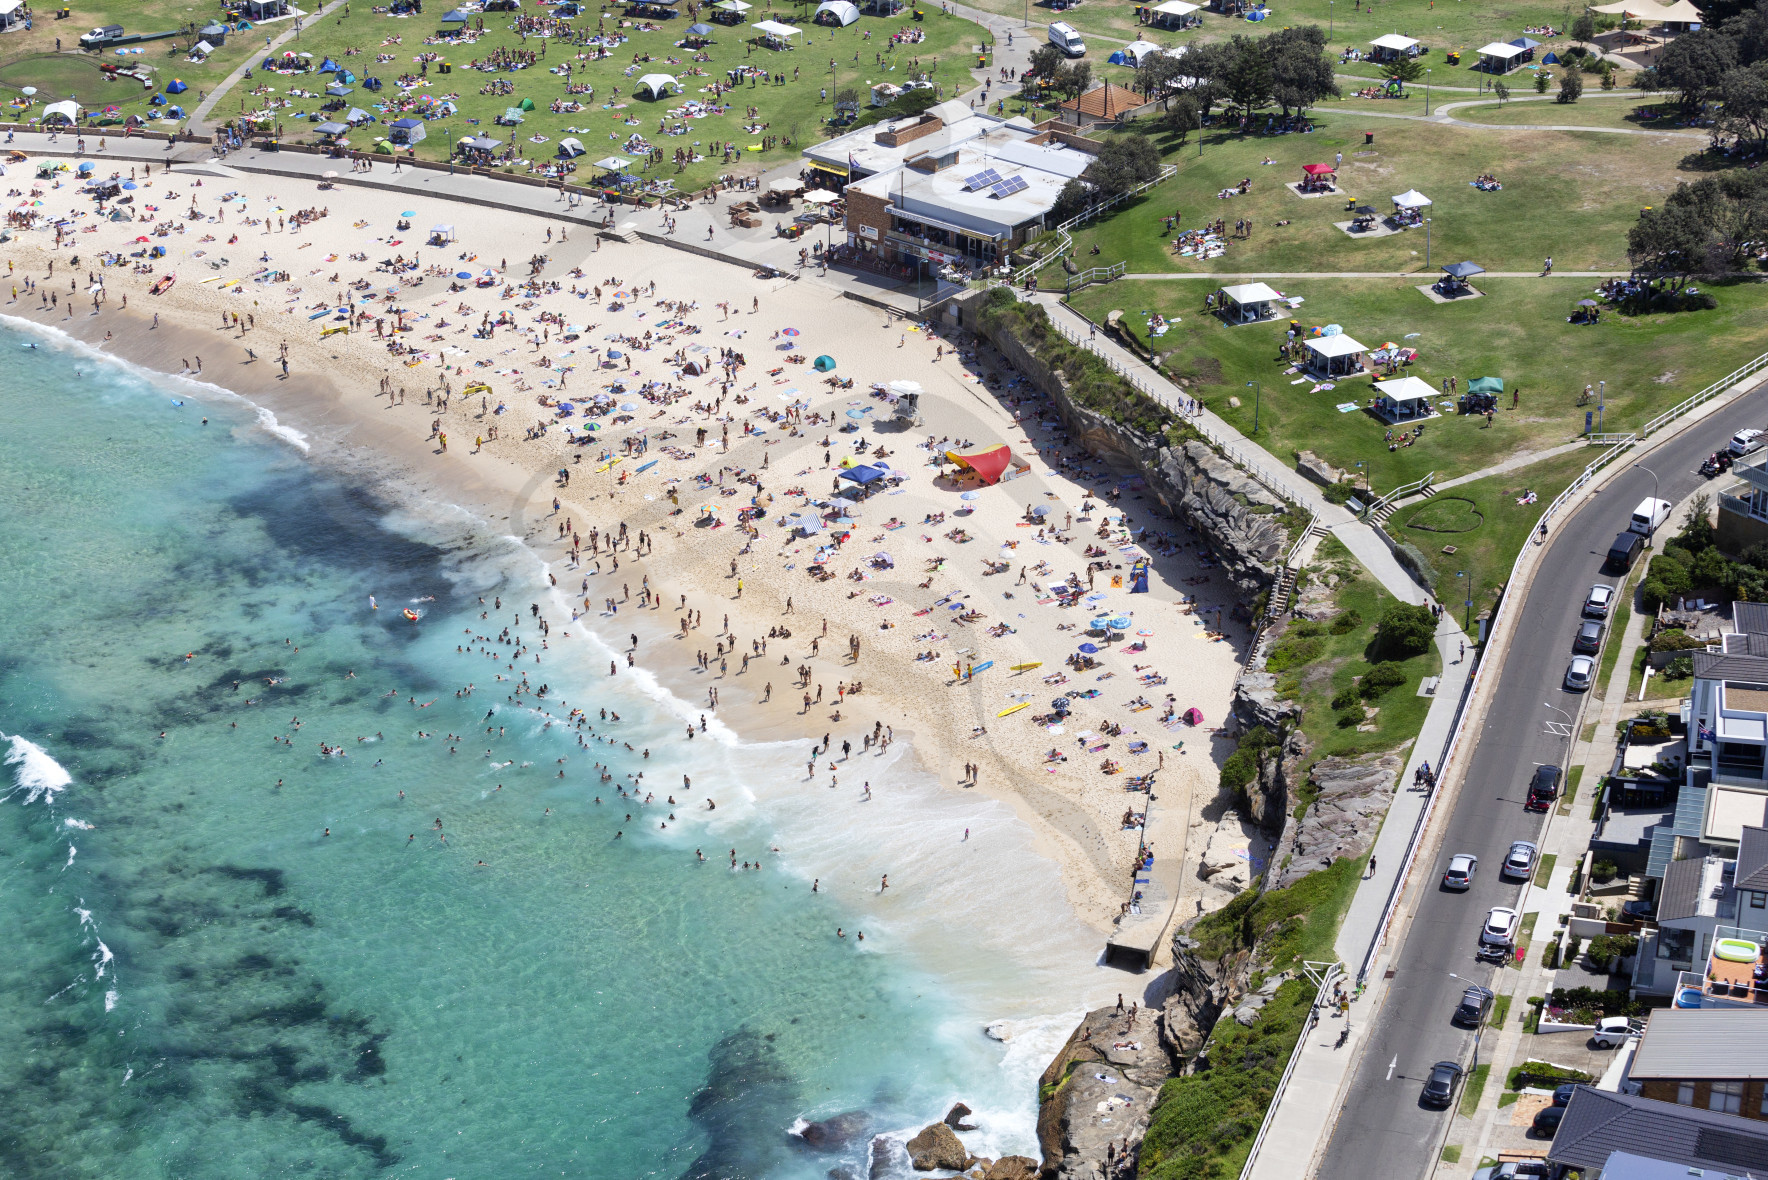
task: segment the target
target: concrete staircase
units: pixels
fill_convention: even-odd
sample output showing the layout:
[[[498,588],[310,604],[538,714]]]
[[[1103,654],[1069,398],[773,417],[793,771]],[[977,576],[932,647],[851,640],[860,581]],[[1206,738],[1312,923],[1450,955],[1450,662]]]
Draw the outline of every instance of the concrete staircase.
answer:
[[[1254,640],[1250,646],[1243,666],[1250,669],[1264,658],[1270,647],[1270,633],[1273,625],[1288,612],[1293,598],[1299,575],[1318,542],[1327,535],[1329,530],[1315,517],[1292,545],[1279,578],[1272,588]]]

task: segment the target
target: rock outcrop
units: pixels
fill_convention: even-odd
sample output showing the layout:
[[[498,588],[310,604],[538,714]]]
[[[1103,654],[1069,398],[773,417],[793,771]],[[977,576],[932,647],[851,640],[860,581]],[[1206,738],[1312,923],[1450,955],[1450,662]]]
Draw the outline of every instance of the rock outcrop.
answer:
[[[799,1132],[799,1137],[805,1145],[823,1151],[838,1151],[868,1132],[872,1117],[864,1111],[851,1111],[835,1115],[827,1119],[810,1123]]]
[[[1324,486],[1332,486],[1344,479],[1345,473],[1324,460],[1310,450],[1302,450],[1297,453],[1296,470],[1305,477],[1314,482]]]
[[[942,1122],[928,1125],[907,1141],[905,1147],[913,1169],[920,1171],[942,1169],[961,1171],[968,1167],[972,1158],[951,1127]]]
[[[1370,847],[1391,802],[1403,761],[1397,753],[1385,753],[1353,759],[1331,757],[1315,762],[1309,777],[1318,794],[1300,820],[1290,820],[1273,856],[1273,872],[1266,888],[1281,888],[1340,859],[1360,857]]]
[[[962,1102],[954,1104],[944,1117],[944,1124],[958,1131],[977,1130],[976,1125],[963,1121],[973,1114],[972,1109]]]
[[[1024,1156],[1007,1156],[997,1161],[986,1170],[982,1180],[1036,1180],[1039,1173],[1039,1162]]]
[[[1259,827],[1242,819],[1238,812],[1230,810],[1218,823],[1206,843],[1197,872],[1214,888],[1233,895],[1250,885],[1253,876],[1252,861],[1255,845],[1262,845]]]

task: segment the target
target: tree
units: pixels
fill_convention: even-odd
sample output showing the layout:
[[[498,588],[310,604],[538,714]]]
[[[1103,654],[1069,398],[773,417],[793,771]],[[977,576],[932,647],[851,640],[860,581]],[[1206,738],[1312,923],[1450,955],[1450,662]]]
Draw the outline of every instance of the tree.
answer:
[[[1583,88],[1582,74],[1576,70],[1568,70],[1560,76],[1557,102],[1564,104],[1574,103],[1581,95]]]
[[[1148,136],[1134,132],[1106,137],[1084,175],[1101,196],[1110,197],[1122,194],[1158,176],[1162,167],[1159,150]]]
[[[1279,104],[1284,115],[1307,110],[1324,98],[1339,96],[1333,61],[1325,54],[1325,32],[1314,25],[1285,28],[1264,38],[1259,44],[1269,62],[1271,77],[1270,90],[1272,98]]]
[[[1572,21],[1569,31],[1572,38],[1580,44],[1586,44],[1592,41],[1595,35],[1595,23],[1594,16],[1586,11]]]
[[[1735,135],[1760,142],[1768,137],[1768,61],[1760,61],[1728,71],[1721,82],[1720,91],[1723,108],[1719,121],[1720,128]]]
[[[1028,71],[1040,78],[1053,81],[1058,71],[1065,62],[1065,56],[1056,46],[1046,43],[1032,50],[1028,60]]]
[[[1426,653],[1430,648],[1436,629],[1436,620],[1429,607],[1396,602],[1387,608],[1378,626],[1374,642],[1374,655],[1381,660],[1402,660]]]
[[[1185,73],[1178,82],[1179,86],[1197,101],[1200,117],[1209,115],[1213,105],[1226,99],[1226,88],[1223,81],[1234,57],[1234,48],[1225,42],[1192,43],[1184,58]]]
[[[1545,70],[1538,70],[1535,75],[1534,82],[1535,88],[1538,94],[1545,94],[1551,81],[1551,73]]]
[[[1693,110],[1716,97],[1727,72],[1738,65],[1738,46],[1735,40],[1705,27],[1699,30],[1681,35],[1664,47],[1653,70],[1655,87],[1676,91],[1684,110]]]
[[[1662,207],[1645,210],[1629,232],[1628,251],[1635,272],[1641,275],[1670,281],[1673,290],[1679,290],[1705,261],[1712,234],[1691,205],[1667,203]]]
[[[1418,59],[1409,55],[1405,55],[1400,58],[1389,67],[1389,73],[1402,82],[1409,84],[1417,83],[1424,75],[1424,67]]]
[[[1059,66],[1054,78],[1055,89],[1061,94],[1076,96],[1086,92],[1092,80],[1091,63],[1084,61],[1080,61],[1071,65],[1065,64]]]
[[[1059,225],[1084,211],[1091,199],[1091,189],[1079,178],[1071,178],[1065,183],[1045,220],[1046,226]]]
[[[1190,92],[1181,92],[1168,108],[1164,120],[1166,126],[1175,133],[1179,144],[1185,143],[1190,132],[1201,129],[1200,108],[1196,98]]]
[[[1604,60],[1601,65],[1600,78],[1600,88],[1606,91],[1614,90],[1617,84],[1616,72],[1611,61]]]
[[[1164,109],[1170,109],[1168,101],[1179,78],[1185,74],[1179,58],[1163,51],[1145,53],[1135,71],[1134,87],[1149,99],[1159,99]]]
[[[1500,107],[1510,98],[1510,91],[1507,85],[1501,80],[1493,83],[1493,91],[1498,100]]]

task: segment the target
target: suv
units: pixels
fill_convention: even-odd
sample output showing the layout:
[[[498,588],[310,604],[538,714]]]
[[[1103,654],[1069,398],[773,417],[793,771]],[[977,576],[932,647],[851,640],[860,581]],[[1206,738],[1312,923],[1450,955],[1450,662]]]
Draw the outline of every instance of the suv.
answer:
[[[1477,857],[1470,854],[1457,854],[1451,858],[1442,879],[1442,884],[1445,889],[1464,891],[1469,889],[1478,864]]]
[[[1571,661],[1565,674],[1563,684],[1566,691],[1581,692],[1590,689],[1596,665],[1591,657],[1584,655],[1575,655]]]
[[[1552,1138],[1562,1121],[1566,1108],[1561,1106],[1549,1106],[1539,1111],[1534,1117],[1531,1124],[1531,1131],[1545,1138]]]
[[[1537,766],[1529,783],[1525,807],[1530,810],[1545,811],[1557,799],[1561,774],[1560,768],[1555,765],[1542,764]]]
[[[1503,907],[1495,907],[1490,910],[1479,937],[1479,952],[1482,956],[1487,955],[1505,956],[1513,944],[1520,921],[1520,916],[1515,910]]]
[[[1760,449],[1765,445],[1763,439],[1764,431],[1760,429],[1746,428],[1736,433],[1730,441],[1728,449],[1732,455],[1741,457]]]
[[[1583,613],[1596,618],[1607,618],[1617,590],[1612,584],[1599,583],[1592,586],[1583,608]]]
[[[1538,848],[1534,843],[1526,841],[1514,841],[1510,847],[1501,868],[1501,876],[1527,879],[1537,862]]]
[[[1440,1107],[1448,1106],[1452,1101],[1464,1071],[1456,1062],[1440,1061],[1434,1064],[1424,1084],[1421,1098],[1424,1103]]]
[[[1640,1034],[1643,1030],[1633,1019],[1622,1016],[1601,1018],[1591,1037],[1593,1044],[1599,1048],[1616,1048],[1624,1044],[1627,1039]]]
[[[1593,654],[1600,650],[1605,627],[1603,622],[1596,620],[1586,620],[1580,623],[1575,637],[1573,647],[1575,652]]]
[[[1495,1001],[1495,993],[1490,988],[1474,985],[1467,988],[1451,1019],[1456,1023],[1471,1026],[1478,1026],[1485,1018]]]

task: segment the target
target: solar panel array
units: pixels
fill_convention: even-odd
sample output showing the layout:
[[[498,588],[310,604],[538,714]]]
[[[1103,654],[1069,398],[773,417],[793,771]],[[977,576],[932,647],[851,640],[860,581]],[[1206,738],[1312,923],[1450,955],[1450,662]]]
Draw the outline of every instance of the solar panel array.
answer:
[[[1020,176],[1015,175],[992,185],[991,190],[992,195],[997,198],[1003,198],[1024,190],[1029,187],[1028,183]]]
[[[1001,178],[992,167],[965,179],[966,188],[973,191],[992,186],[1001,182]]]

